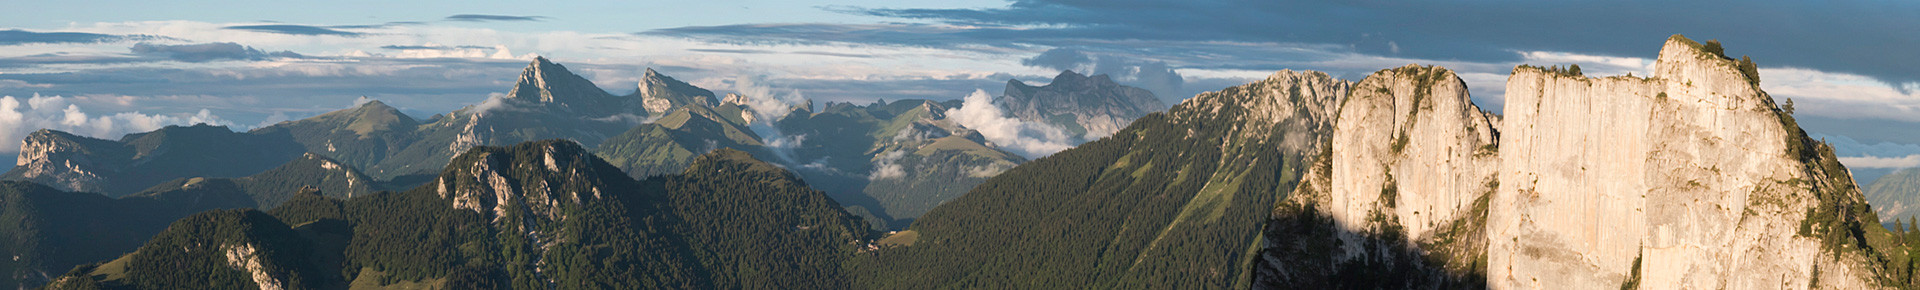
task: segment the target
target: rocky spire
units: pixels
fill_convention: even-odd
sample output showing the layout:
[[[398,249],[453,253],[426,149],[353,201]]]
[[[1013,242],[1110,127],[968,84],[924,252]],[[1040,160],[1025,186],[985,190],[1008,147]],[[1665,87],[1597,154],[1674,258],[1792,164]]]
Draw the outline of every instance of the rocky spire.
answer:
[[[584,78],[570,72],[564,66],[554,63],[543,57],[536,57],[523,71],[514,89],[507,94],[511,99],[549,103],[565,103],[576,99],[605,97],[610,95]]]
[[[675,79],[659,73],[651,68],[647,68],[638,86],[634,96],[640,99],[642,105],[649,114],[663,114],[677,107],[696,104],[704,106],[714,106],[721,104],[713,92]]]

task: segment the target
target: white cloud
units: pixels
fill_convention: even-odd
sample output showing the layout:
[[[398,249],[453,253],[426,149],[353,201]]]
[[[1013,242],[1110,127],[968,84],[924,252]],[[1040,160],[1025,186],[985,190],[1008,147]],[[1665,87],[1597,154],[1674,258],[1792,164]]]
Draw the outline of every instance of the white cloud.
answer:
[[[968,128],[980,132],[987,140],[1004,149],[1032,158],[1042,157],[1073,147],[1072,138],[1064,130],[1042,123],[1026,122],[1018,119],[1006,117],[1005,113],[996,105],[991,103],[992,96],[983,90],[977,90],[965,98],[962,107],[947,110],[947,117]]]
[[[1840,157],[1838,161],[1850,168],[1906,168],[1920,166],[1920,154],[1901,157],[1877,157],[1873,156],[1853,157]]]
[[[1835,154],[1841,156],[1902,156],[1916,154],[1920,154],[1920,145],[1912,144],[1903,144],[1888,142],[1882,142],[1874,144],[1866,144],[1846,136],[1829,135],[1817,133],[1810,133],[1808,137],[1821,141],[1834,148]]]
[[[151,131],[170,125],[190,125],[194,124],[231,125],[231,123],[212,114],[209,110],[203,109],[194,114],[172,115],[151,115],[133,112],[94,115],[83,111],[76,105],[69,103],[67,98],[59,96],[46,97],[35,95],[24,100],[11,96],[0,97],[0,140],[22,140],[27,134],[42,129],[52,129],[95,138],[116,139],[126,134]],[[17,153],[18,147],[3,151]]]
[[[897,163],[898,160],[905,156],[906,151],[890,151],[876,156],[874,160],[873,172],[868,177],[869,180],[876,180],[894,178],[900,178],[906,175],[903,165]]]
[[[793,158],[793,153],[794,149],[802,145],[807,138],[807,134],[791,135],[786,135],[777,128],[768,124],[755,123],[750,125],[749,129],[753,130],[757,134],[763,137],[766,147],[772,150],[778,158],[787,163],[797,163],[798,161]],[[802,167],[815,169],[824,168],[825,164],[825,159],[823,158],[810,164],[804,165]]]
[[[284,113],[286,112],[275,111],[272,115],[270,115],[264,119],[260,122],[254,125],[252,128],[260,128],[270,126],[277,124],[281,122],[289,121],[291,117]]]
[[[777,90],[766,83],[764,76],[758,75],[737,76],[735,83],[736,89],[740,95],[744,97],[745,105],[750,108],[756,117],[756,122],[776,122],[787,115],[794,107],[804,105],[808,100],[797,90]]]
[[[621,113],[605,117],[593,118],[588,119],[594,121],[614,123],[622,123],[634,125],[653,123],[665,115],[656,115],[648,117],[643,117],[629,113]]]
[[[49,88],[53,86],[49,84],[36,84],[18,80],[4,79],[0,79],[0,88]]]
[[[356,50],[359,54],[367,56],[383,56],[397,58],[481,58],[504,59],[530,59],[532,55],[515,56],[506,45],[496,45],[490,48],[466,47],[441,47],[435,44],[429,43],[421,46],[429,48],[411,49],[398,49],[398,52],[390,55],[367,53],[363,51]]]
[[[1539,66],[1551,66],[1577,64],[1581,65],[1583,74],[1598,76],[1623,75],[1629,73],[1641,76],[1649,75],[1653,71],[1656,62],[1652,59],[1637,57],[1620,57],[1589,55],[1564,52],[1530,51],[1520,53],[1524,60],[1523,63]]]
[[[491,93],[486,100],[472,106],[468,113],[475,115],[482,115],[492,110],[505,108],[508,104],[506,104],[507,100],[507,95],[502,93]]]
[[[994,162],[990,164],[968,168],[967,172],[970,177],[979,178],[989,178],[1002,173],[1014,167],[1015,164],[1003,162]]]
[[[1812,132],[1809,137],[1822,141],[1833,148],[1835,154],[1839,156],[1840,162],[1850,168],[1903,168],[1920,166],[1920,145],[1883,142],[1872,144],[1866,144],[1846,136],[1826,135]]]
[[[1796,113],[1847,119],[1874,118],[1913,122],[1920,121],[1920,91],[1912,88],[1920,88],[1920,84],[1910,83],[1902,84],[1904,91],[1870,77],[1843,73],[1836,73],[1800,68],[1764,68],[1760,70],[1762,88],[1779,99],[1791,98],[1795,101]]]

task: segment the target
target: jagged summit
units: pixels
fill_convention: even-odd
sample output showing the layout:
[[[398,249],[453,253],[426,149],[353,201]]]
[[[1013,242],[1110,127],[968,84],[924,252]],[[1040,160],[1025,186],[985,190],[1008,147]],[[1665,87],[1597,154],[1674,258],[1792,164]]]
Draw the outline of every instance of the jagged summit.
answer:
[[[585,98],[608,97],[612,95],[602,90],[586,79],[574,74],[561,65],[550,61],[543,57],[536,57],[521,74],[514,89],[508,93],[509,98],[520,100],[543,102],[547,103],[568,102],[573,98]]]
[[[1166,105],[1149,91],[1139,88],[1120,85],[1106,75],[1086,76],[1069,70],[1060,72],[1049,85],[1033,86],[1018,80],[1009,80],[1003,95],[995,101],[1014,116],[1027,121],[1044,122],[1060,127],[1076,135],[1092,139],[1109,135],[1123,128],[1133,120],[1150,113],[1166,109]]]
[[[711,91],[704,89],[659,73],[651,68],[647,68],[633,96],[640,98],[643,105],[649,114],[661,114],[677,107],[695,104],[706,106],[718,106],[720,102]]]
[[[1108,74],[1086,75],[1081,74],[1068,70],[1064,70],[1052,80],[1047,86],[1059,86],[1063,89],[1082,89],[1119,86]]]
[[[592,154],[575,142],[561,139],[548,140],[527,142],[505,147],[483,146],[473,147],[451,161],[433,185],[439,197],[452,200],[454,207],[474,211],[499,222],[508,217],[510,211],[521,210],[533,215],[521,218],[541,217],[548,221],[559,220],[566,210],[587,201],[609,198],[608,194],[622,192],[613,188],[629,186],[631,181],[623,172]]]

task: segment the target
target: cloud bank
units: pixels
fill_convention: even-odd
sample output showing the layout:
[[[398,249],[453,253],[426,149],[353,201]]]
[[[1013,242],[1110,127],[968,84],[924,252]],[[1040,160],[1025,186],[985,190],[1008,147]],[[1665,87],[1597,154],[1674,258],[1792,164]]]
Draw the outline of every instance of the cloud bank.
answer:
[[[886,152],[878,155],[874,159],[873,170],[868,176],[869,181],[875,181],[883,179],[898,178],[906,176],[904,165],[896,163],[908,153],[903,150]]]
[[[739,95],[743,98],[744,104],[751,109],[756,117],[756,122],[773,123],[788,115],[795,107],[805,105],[808,101],[800,91],[791,89],[783,90],[777,90],[767,83],[764,75],[748,75],[735,78],[735,85]]]
[[[27,134],[42,129],[52,129],[90,137],[115,140],[126,134],[152,131],[170,125],[206,124],[228,126],[232,124],[204,109],[189,115],[152,115],[133,112],[93,115],[83,111],[76,105],[70,103],[68,98],[57,96],[46,97],[35,95],[25,100],[11,96],[0,97],[0,140],[22,140]],[[18,152],[19,147],[0,147],[0,152]]]
[[[354,37],[363,36],[363,33],[345,31],[322,27],[302,25],[280,24],[272,24],[270,25],[240,25],[223,27],[223,29],[279,34],[294,35],[321,36],[333,36]]]
[[[1889,142],[1882,142],[1871,144],[1866,144],[1846,136],[1829,135],[1817,133],[1810,133],[1809,137],[1823,141],[1828,145],[1833,147],[1834,153],[1839,156],[1840,162],[1850,168],[1874,168],[1893,169],[1915,167],[1920,166],[1920,145],[1912,144],[1901,144]]]
[[[305,56],[289,51],[267,52],[230,42],[216,43],[173,45],[139,43],[130,48],[133,54],[186,62],[204,62],[220,60],[264,60],[272,58],[300,58]]]
[[[542,21],[548,17],[540,16],[520,16],[498,15],[470,14],[459,14],[446,17],[445,20],[452,21],[478,22],[499,21]]]
[[[119,35],[77,32],[36,32],[17,29],[0,30],[0,46],[11,45],[38,44],[87,44],[126,41],[160,40],[169,38],[150,35]]]
[[[1001,148],[1031,158],[1043,157],[1073,147],[1072,137],[1063,130],[1043,123],[1029,122],[1009,117],[996,105],[992,103],[993,97],[983,90],[977,90],[965,98],[962,107],[950,109],[946,112],[948,118],[968,128],[979,132],[989,141]]]
[[[1908,155],[1899,157],[1877,157],[1873,156],[1853,157],[1839,157],[1840,162],[1850,168],[1877,168],[1894,169],[1915,167],[1920,165],[1920,155]]]

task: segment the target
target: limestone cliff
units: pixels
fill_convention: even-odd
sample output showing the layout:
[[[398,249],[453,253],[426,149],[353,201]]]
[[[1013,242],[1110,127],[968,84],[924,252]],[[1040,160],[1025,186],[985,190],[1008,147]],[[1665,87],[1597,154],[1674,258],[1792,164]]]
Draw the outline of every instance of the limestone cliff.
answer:
[[[1610,289],[1636,285],[1649,288],[1736,289],[1826,287],[1858,289],[1876,286],[1863,251],[1858,220],[1870,219],[1871,213],[1855,214],[1866,207],[1847,173],[1824,147],[1808,139],[1757,85],[1757,74],[1743,71],[1738,63],[1677,35],[1663,46],[1651,77],[1590,78],[1568,72],[1523,66],[1515,69],[1506,89],[1505,121],[1499,138],[1500,186],[1491,201],[1487,222],[1488,285],[1497,289]]]
[[[1498,159],[1494,153],[1497,134],[1489,115],[1471,102],[1464,83],[1447,68],[1408,66],[1376,72],[1354,86],[1339,110],[1328,148],[1302,178],[1301,185],[1277,207],[1266,235],[1268,243],[1260,264],[1260,286],[1282,288],[1307,286],[1321,288],[1404,288],[1437,285],[1476,286],[1484,265],[1484,240],[1477,230],[1485,213],[1485,196],[1491,193]]]

